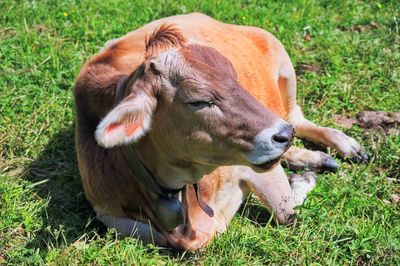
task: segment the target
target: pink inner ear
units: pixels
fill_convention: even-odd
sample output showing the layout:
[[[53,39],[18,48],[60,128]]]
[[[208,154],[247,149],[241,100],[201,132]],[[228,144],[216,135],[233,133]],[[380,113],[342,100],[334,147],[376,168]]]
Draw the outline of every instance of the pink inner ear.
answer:
[[[118,127],[122,125],[119,123],[113,123],[111,124],[107,127],[107,133],[109,133]]]
[[[124,131],[125,135],[129,137],[130,136],[132,135],[140,129],[141,129],[141,127],[142,121],[138,122],[134,122],[130,123],[124,127]]]
[[[129,137],[141,129],[141,126],[143,121],[138,121],[140,122],[131,122],[124,126],[124,132],[127,137]],[[108,134],[109,133],[110,133],[114,130],[122,126],[122,124],[123,123],[117,122],[109,125],[106,130]]]

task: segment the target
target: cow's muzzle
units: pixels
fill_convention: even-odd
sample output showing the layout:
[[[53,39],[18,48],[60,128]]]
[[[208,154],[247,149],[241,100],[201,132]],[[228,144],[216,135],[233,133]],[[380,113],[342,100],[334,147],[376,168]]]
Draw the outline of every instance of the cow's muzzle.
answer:
[[[263,170],[268,170],[279,161],[280,156],[289,148],[293,140],[294,136],[294,131],[293,127],[289,124],[281,120],[273,125],[272,127],[265,128],[254,137],[253,144],[253,149],[245,155],[246,159],[247,159],[251,166],[255,166],[255,168],[259,168]]]

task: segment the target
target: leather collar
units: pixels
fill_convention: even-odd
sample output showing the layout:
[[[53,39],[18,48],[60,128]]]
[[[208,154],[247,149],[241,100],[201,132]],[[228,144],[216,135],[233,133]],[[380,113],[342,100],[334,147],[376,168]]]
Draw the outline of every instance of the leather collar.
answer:
[[[132,145],[125,145],[120,147],[125,159],[129,162],[129,166],[134,173],[135,173],[137,178],[141,180],[139,181],[147,186],[150,190],[159,195],[168,198],[172,198],[176,194],[180,192],[184,188],[176,189],[170,189],[160,186],[156,181],[154,177],[147,168],[142,162],[138,156]],[[136,70],[132,75],[124,77],[119,81],[116,89],[114,106],[118,104],[124,99],[126,92],[126,88],[135,80]]]

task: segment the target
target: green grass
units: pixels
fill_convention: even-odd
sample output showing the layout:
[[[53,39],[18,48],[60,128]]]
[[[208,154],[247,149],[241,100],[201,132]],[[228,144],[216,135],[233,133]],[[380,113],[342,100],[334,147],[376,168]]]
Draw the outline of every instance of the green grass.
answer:
[[[83,194],[75,157],[73,128],[74,114],[72,91],[74,80],[84,61],[99,50],[107,40],[117,37],[154,19],[175,14],[200,11],[225,22],[259,26],[271,32],[283,42],[295,66],[301,63],[313,63],[321,67],[321,73],[307,72],[299,77],[299,100],[308,118],[322,125],[336,127],[332,120],[333,113],[353,115],[362,110],[400,111],[400,40],[399,36],[400,8],[398,1],[291,1],[287,3],[276,2],[236,1],[186,1],[180,2],[128,1],[25,1],[1,0],[0,5],[0,170],[0,263],[20,265],[47,264],[73,265],[78,264],[206,264],[234,265],[291,264],[351,265],[358,264],[387,265],[400,264],[400,205],[390,202],[391,194],[400,193],[400,182],[388,182],[387,177],[400,179],[400,135],[384,136],[378,133],[369,133],[357,127],[345,131],[363,144],[373,157],[370,165],[353,165],[342,161],[339,173],[319,175],[318,184],[301,209],[301,214],[295,226],[277,226],[270,223],[266,211],[256,199],[250,198],[223,235],[215,239],[210,246],[194,253],[176,252],[151,246],[143,246],[134,239],[117,240],[113,231],[109,231],[94,219],[94,215]],[[311,40],[306,41],[303,34],[311,34]],[[372,21],[378,26],[370,27]]]

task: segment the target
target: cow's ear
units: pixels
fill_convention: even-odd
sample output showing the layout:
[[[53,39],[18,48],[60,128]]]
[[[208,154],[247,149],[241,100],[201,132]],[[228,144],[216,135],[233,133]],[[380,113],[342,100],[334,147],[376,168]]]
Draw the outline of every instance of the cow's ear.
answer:
[[[107,114],[99,124],[95,132],[95,137],[99,145],[103,147],[108,148],[120,145],[124,145],[136,142],[150,130],[151,122],[153,113],[156,107],[156,98],[147,94],[144,90],[134,89],[136,93],[128,96],[119,104]]]

